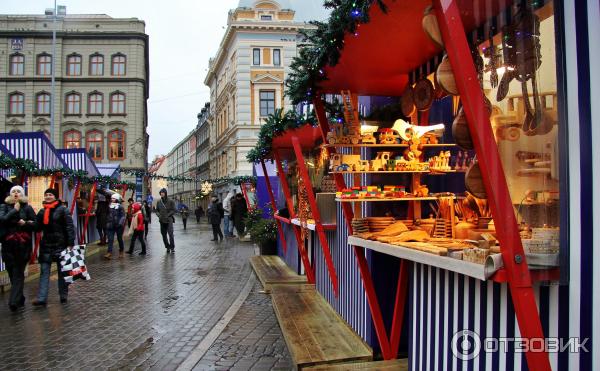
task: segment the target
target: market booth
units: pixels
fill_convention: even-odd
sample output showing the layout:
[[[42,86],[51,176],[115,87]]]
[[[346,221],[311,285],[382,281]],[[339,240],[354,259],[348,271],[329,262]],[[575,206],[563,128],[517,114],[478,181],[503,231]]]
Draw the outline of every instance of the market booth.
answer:
[[[86,181],[86,179],[91,179],[99,176],[100,174],[94,162],[89,156],[85,149],[59,149],[58,153],[71,170],[84,172],[88,175],[82,179],[72,179],[67,181],[67,186],[64,193],[64,200],[70,202],[68,206],[74,221],[75,226],[77,233],[77,241],[82,244],[97,241],[99,237],[96,227],[95,212],[95,205],[97,182],[93,181]]]
[[[592,343],[593,206],[592,180],[580,177],[592,173],[591,82],[584,81],[577,91],[570,91],[565,81],[590,76],[566,59],[567,49],[588,63],[587,39],[573,46],[575,20],[587,26],[587,13],[572,13],[571,5],[556,1],[376,1],[367,9],[369,21],[344,34],[340,55],[329,55],[325,66],[305,64],[317,83],[304,94],[313,101],[337,190],[337,231],[329,242],[320,235],[310,263],[305,263],[308,279],[356,332],[387,360],[407,353],[411,370],[440,369],[592,369],[592,352],[556,352],[555,341],[561,344]],[[363,130],[357,109],[359,96],[397,96],[402,113],[395,122],[375,122],[373,131]],[[321,95],[340,94],[344,107],[344,128],[340,130],[327,119]],[[360,6],[343,8],[362,20],[365,2],[356,1]],[[302,154],[294,147],[301,173],[305,167]],[[290,245],[281,255],[289,262]],[[302,255],[304,241],[295,237]],[[324,230],[316,217],[315,230]],[[502,339],[522,337],[530,342]],[[312,212],[317,207],[309,196]],[[526,342],[528,351],[519,351]]]

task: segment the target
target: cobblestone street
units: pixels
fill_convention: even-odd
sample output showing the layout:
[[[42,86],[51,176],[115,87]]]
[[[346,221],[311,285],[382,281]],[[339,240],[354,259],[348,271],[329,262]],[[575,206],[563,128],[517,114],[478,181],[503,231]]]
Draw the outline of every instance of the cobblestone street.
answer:
[[[178,219],[175,228],[176,254],[166,255],[157,223],[152,224],[148,238],[149,252],[146,257],[134,256],[104,261],[99,253],[87,259],[87,263],[93,280],[71,284],[68,304],[59,304],[55,278],[51,282],[50,298],[47,308],[35,308],[30,305],[37,292],[37,279],[26,285],[26,308],[16,313],[11,313],[6,305],[7,293],[1,294],[0,321],[0,369],[168,369],[175,369],[188,358],[238,297],[252,274],[248,259],[254,252],[252,245],[231,239],[218,244],[209,241],[212,235],[207,224],[189,223],[186,232]],[[258,292],[261,285],[255,284],[253,290],[221,334],[203,355],[194,370],[247,370],[290,369],[292,365],[268,296]]]

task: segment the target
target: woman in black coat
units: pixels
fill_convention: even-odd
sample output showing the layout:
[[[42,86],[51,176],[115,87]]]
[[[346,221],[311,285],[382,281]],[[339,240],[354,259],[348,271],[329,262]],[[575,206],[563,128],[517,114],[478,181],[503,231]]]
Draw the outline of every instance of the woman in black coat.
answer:
[[[5,263],[9,276],[11,284],[11,290],[9,300],[9,307],[11,311],[15,311],[20,307],[24,306],[25,298],[23,294],[24,282],[24,273],[28,262],[31,257],[31,249],[32,233],[36,228],[36,216],[32,207],[28,204],[28,200],[21,186],[15,186],[11,188],[9,196],[5,199],[5,204],[0,205],[0,240],[2,243],[2,259]]]
[[[55,189],[49,188],[44,193],[44,197],[43,208],[38,212],[37,219],[38,230],[42,230],[42,238],[40,244],[40,250],[38,260],[40,264],[40,276],[38,297],[32,304],[38,306],[45,306],[47,302],[49,287],[49,282],[51,265],[54,261],[57,265],[58,277],[58,289],[61,303],[66,303],[68,295],[68,285],[64,280],[64,276],[60,266],[60,254],[63,250],[73,248],[75,239],[73,221],[69,211],[62,205],[58,199],[58,193]]]
[[[232,216],[234,223],[235,227],[239,237],[243,237],[245,233],[245,229],[244,218],[246,218],[248,209],[247,206],[246,201],[242,194],[238,193],[235,198],[232,202]]]

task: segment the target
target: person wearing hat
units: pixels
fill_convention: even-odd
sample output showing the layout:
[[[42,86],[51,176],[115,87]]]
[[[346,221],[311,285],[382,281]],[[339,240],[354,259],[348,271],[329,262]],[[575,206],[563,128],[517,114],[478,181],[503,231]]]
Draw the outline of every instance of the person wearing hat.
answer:
[[[159,191],[160,197],[157,203],[156,208],[159,218],[160,227],[164,245],[167,250],[167,253],[171,252],[174,253],[175,244],[174,243],[173,227],[174,217],[176,210],[175,202],[167,197],[167,189],[163,188]]]
[[[104,256],[105,259],[111,259],[115,234],[117,238],[119,246],[119,257],[123,257],[124,249],[123,234],[126,217],[124,209],[121,203],[121,197],[117,192],[111,195],[111,203],[109,206],[109,212],[107,220],[108,247],[107,252]]]
[[[40,272],[39,289],[37,298],[32,304],[36,306],[46,306],[48,297],[50,272],[52,263],[55,262],[57,266],[58,278],[58,290],[61,303],[66,303],[68,295],[68,284],[64,281],[64,277],[60,265],[60,253],[66,249],[71,249],[74,245],[75,236],[73,222],[72,218],[68,210],[63,206],[58,198],[58,190],[49,187],[44,193],[43,208],[37,213],[37,229],[42,231],[38,261],[40,264]]]
[[[2,244],[2,261],[5,263],[11,284],[11,290],[9,298],[9,307],[11,311],[15,311],[20,307],[24,306],[25,298],[23,294],[24,282],[24,273],[32,251],[31,247],[32,233],[37,228],[36,215],[32,207],[28,204],[28,200],[21,186],[15,186],[11,188],[9,196],[5,200],[4,204],[0,205],[0,241]]]
[[[140,240],[141,245],[142,249],[139,255],[146,255],[146,245],[144,239],[144,217],[142,211],[142,205],[137,202],[132,205],[132,220],[131,224],[129,228],[129,234],[131,235],[130,246],[126,254],[132,255],[134,251],[135,245],[136,240]]]

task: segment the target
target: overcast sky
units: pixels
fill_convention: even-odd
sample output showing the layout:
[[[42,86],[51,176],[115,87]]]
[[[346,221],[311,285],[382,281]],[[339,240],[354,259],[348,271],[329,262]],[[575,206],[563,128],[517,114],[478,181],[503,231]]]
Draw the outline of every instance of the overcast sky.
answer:
[[[215,55],[225,30],[228,11],[236,7],[239,0],[220,0],[211,2],[204,0],[103,0],[99,1],[83,0],[58,0],[57,5],[66,5],[68,14],[106,14],[113,17],[135,17],[145,21],[147,34],[150,40],[150,76],[149,119],[148,132],[150,136],[149,162],[158,154],[165,154],[196,126],[197,120],[196,116],[209,98],[209,89],[203,83],[207,70],[209,58]],[[51,0],[0,0],[0,14],[42,14],[46,8],[52,8],[55,3]]]

